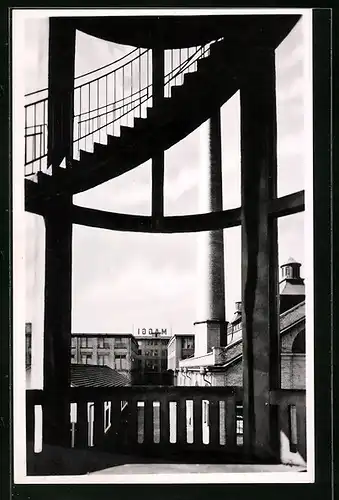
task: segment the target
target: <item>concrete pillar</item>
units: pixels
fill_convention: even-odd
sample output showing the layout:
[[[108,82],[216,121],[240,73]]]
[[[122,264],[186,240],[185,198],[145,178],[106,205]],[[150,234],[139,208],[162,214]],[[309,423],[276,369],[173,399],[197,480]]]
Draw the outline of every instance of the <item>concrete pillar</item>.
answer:
[[[44,442],[52,444],[69,445],[69,407],[66,396],[70,386],[71,339],[72,251],[72,243],[71,198],[53,200],[49,202],[44,216],[46,229],[45,287],[44,341],[44,390],[47,398],[44,408],[43,432]]]
[[[260,460],[277,460],[279,456],[277,417],[274,406],[270,406],[270,390],[279,388],[279,334],[278,301],[278,266],[277,221],[268,215],[268,208],[271,200],[276,197],[277,162],[276,141],[275,55],[273,50],[257,49],[253,53],[253,66],[249,69],[241,89],[241,181],[242,211],[242,292],[243,376],[244,398],[244,446],[248,455]]]
[[[48,167],[57,168],[65,157],[67,167],[73,155],[73,129],[74,91],[75,43],[76,36],[74,23],[71,19],[54,17],[49,19],[49,52],[48,85],[49,90],[48,101]]]
[[[156,144],[155,147],[154,154],[152,158],[152,216],[156,225],[163,216],[164,208],[164,151],[161,149],[156,149]],[[152,51],[152,60],[153,106],[154,107],[160,106],[164,96],[164,49],[154,48]]]
[[[226,344],[225,299],[224,266],[224,244],[223,229],[198,233],[198,266],[199,284],[197,306],[197,320],[195,324],[196,335],[195,340],[195,356],[204,355],[215,347]],[[200,211],[204,213],[222,210],[222,176],[221,153],[221,126],[220,109],[216,109],[209,120],[201,126],[201,160],[200,193]]]

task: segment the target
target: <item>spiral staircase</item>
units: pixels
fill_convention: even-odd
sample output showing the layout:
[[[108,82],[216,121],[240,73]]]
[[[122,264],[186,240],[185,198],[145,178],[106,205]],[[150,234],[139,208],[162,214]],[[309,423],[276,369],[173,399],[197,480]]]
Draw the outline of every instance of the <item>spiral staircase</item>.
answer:
[[[70,155],[66,159],[66,165],[62,165],[63,155],[59,155],[52,168],[50,158],[52,146],[48,138],[53,119],[48,100],[48,88],[26,96],[28,101],[25,107],[25,171],[26,211],[40,212],[39,203],[44,199],[63,194],[72,195],[89,189],[125,173],[152,158],[156,152],[165,151],[188,135],[210,117],[211,110],[220,108],[241,86],[242,80],[256,64],[251,48],[254,44],[265,49],[268,44],[276,46],[295,23],[295,18],[285,21],[282,32],[272,34],[272,29],[267,33],[262,29],[232,44],[229,36],[221,37],[202,46],[177,49],[176,63],[173,56],[174,49],[167,51],[169,70],[160,81],[160,96],[155,103],[154,88],[157,82],[152,82],[152,49],[135,49],[118,61],[114,68],[102,73],[103,67],[76,78],[88,78],[73,89],[68,97],[68,102],[73,109],[70,139],[73,144]],[[119,76],[122,83],[122,96],[118,99],[115,90]],[[108,95],[108,78],[112,81],[112,100]],[[144,87],[142,83],[142,72],[147,75]],[[137,85],[133,85],[133,68],[136,76]],[[94,78],[88,79],[94,73]]]

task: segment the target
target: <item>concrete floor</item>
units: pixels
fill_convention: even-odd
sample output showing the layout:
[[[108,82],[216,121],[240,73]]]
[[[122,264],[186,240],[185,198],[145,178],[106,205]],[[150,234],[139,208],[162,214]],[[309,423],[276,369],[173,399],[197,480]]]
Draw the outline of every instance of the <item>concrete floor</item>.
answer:
[[[129,463],[108,468],[103,470],[90,473],[90,475],[142,474],[186,474],[195,473],[199,474],[204,473],[231,473],[286,472],[303,472],[307,470],[304,467],[292,466],[280,464],[274,465],[244,464],[193,464],[153,463]]]

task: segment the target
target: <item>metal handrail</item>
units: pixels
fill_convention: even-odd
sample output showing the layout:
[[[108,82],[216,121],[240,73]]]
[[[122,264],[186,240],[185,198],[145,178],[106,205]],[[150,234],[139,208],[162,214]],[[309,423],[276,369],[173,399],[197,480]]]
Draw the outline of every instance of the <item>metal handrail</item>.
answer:
[[[94,73],[102,70],[116,63],[121,61],[130,55],[137,50],[139,49],[137,48],[136,48],[132,50],[132,51],[118,59],[99,68],[95,69],[83,74],[77,76],[73,79],[75,80],[79,79]],[[47,88],[42,89],[25,94],[25,98],[35,94],[43,92],[48,90],[48,86]],[[96,79],[92,80],[95,81],[95,80]]]
[[[164,86],[168,85],[171,81],[181,74],[183,70],[189,67],[199,59],[192,61],[189,65],[188,62],[196,56],[199,51],[203,48],[205,49],[200,56],[202,56],[207,52],[212,44],[207,48],[205,47],[201,47],[183,63],[172,70],[166,75],[165,75],[164,79],[169,76],[172,75],[164,84]],[[83,115],[93,113],[109,106],[112,106],[117,103],[127,101],[129,106],[137,100],[129,101],[129,98],[137,94],[140,94],[149,88],[151,88],[154,84],[150,84],[142,89],[135,92],[117,101],[106,104],[97,108],[81,112],[75,115],[74,114],[74,119]],[[127,104],[119,107],[101,114],[94,117],[90,117],[78,123],[84,123],[90,120],[96,119],[124,108]],[[177,70],[176,74],[172,74]],[[152,97],[152,93],[148,97]],[[90,133],[94,133],[94,131]],[[108,123],[111,124],[112,122]]]
[[[73,126],[78,127],[75,134],[76,138],[71,140],[74,145],[85,139],[85,151],[87,144],[86,139],[99,133],[99,143],[101,131],[113,125],[113,136],[114,134],[114,124],[119,121],[121,125],[129,124],[131,119],[125,117],[130,116],[134,118],[142,115],[142,106],[153,97],[153,83],[149,83],[150,73],[150,66],[149,49],[136,48],[116,61],[97,69],[78,76],[76,79],[90,75],[127,58],[137,52],[139,53],[113,70],[87,82],[82,83],[71,90],[77,100],[79,112],[73,115]],[[47,125],[45,121],[48,110],[48,96],[35,102],[25,105],[25,137],[35,136],[32,142],[25,144],[25,166],[38,162],[38,170],[41,170],[41,160],[47,157]],[[189,54],[190,49],[186,49],[188,57],[182,61],[182,49],[179,49],[179,64],[173,68],[173,49],[171,53],[171,70],[164,77],[164,89],[170,88],[171,82],[175,82],[178,76],[184,75],[186,70],[202,59],[214,43],[221,41],[222,37],[196,49],[193,54]],[[145,77],[147,85],[133,92],[133,65],[139,59],[139,72],[134,73],[140,76],[136,84],[140,86]],[[100,86],[103,79],[103,90],[106,95],[106,103],[99,106]],[[122,97],[116,100],[116,93],[117,89],[116,82],[122,78]],[[82,112],[82,102],[90,107],[92,98],[97,107]],[[108,104],[108,87],[111,83],[114,96],[114,100]],[[130,93],[125,96],[125,75],[130,81]],[[40,121],[42,114],[44,123],[40,124],[27,125],[27,120],[35,122],[38,117]],[[142,57],[146,55],[146,68],[145,73],[141,73]],[[29,129],[38,129],[42,130],[37,134],[28,134]],[[27,161],[28,146],[30,148],[32,159]],[[106,122],[98,127],[98,123],[106,116]],[[80,152],[79,145],[72,153]],[[35,154],[40,150],[40,155],[36,159]],[[109,122],[107,119],[112,112],[112,118]],[[81,135],[81,131],[88,132]],[[122,70],[122,75],[117,73]],[[87,85],[88,91],[84,90]],[[109,76],[113,80],[108,80]]]

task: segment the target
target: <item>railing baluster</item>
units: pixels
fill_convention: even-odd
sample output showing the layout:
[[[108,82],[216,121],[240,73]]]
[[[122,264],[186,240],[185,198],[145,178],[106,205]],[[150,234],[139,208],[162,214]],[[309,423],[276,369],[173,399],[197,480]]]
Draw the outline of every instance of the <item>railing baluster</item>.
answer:
[[[75,445],[76,448],[88,448],[88,410],[86,401],[77,402],[77,420],[76,424]]]
[[[114,130],[115,132],[115,128],[116,110],[115,112],[116,104],[116,71],[114,74],[113,88],[114,87],[113,91],[114,95],[113,111],[113,115],[112,116],[114,121],[113,122],[113,136],[115,135]]]
[[[134,109],[132,103],[133,85],[133,60],[131,63],[131,81],[130,88],[131,98],[130,96],[131,109],[132,113],[131,114],[131,125],[133,125]]]
[[[108,132],[107,124],[108,122],[108,79],[106,74],[105,79],[105,118],[106,116],[105,123],[106,121],[105,126],[106,124],[104,131],[105,129],[106,136]]]
[[[121,409],[121,403],[120,398],[111,400],[111,425],[105,436],[104,444],[104,448],[108,451],[115,451],[120,443],[119,442],[121,438],[121,426],[122,422]]]
[[[42,141],[43,127],[40,123],[39,128],[39,171],[41,171],[42,153]]]
[[[27,456],[31,455],[34,451],[35,433],[35,406],[33,401],[29,397],[29,393],[26,392],[26,436]]]
[[[220,417],[219,404],[219,400],[213,398],[213,400],[210,400],[209,409],[209,427],[210,431],[209,438],[209,445],[212,447],[219,447],[220,443],[219,433],[220,427],[220,423],[219,419]]]
[[[126,440],[128,447],[132,446],[134,449],[138,443],[138,417],[137,398],[131,398],[128,400],[127,413],[128,413],[126,431]]]
[[[226,445],[228,448],[232,448],[236,446],[236,402],[234,396],[230,396],[225,400],[226,420]]]
[[[169,444],[170,438],[170,428],[169,411],[170,413],[169,405],[169,401],[167,393],[159,398],[160,402],[160,444],[165,446]]]
[[[181,445],[185,445],[187,442],[187,429],[186,406],[186,397],[182,395],[177,403],[177,442]]]
[[[122,121],[121,125],[125,124],[123,123],[125,106],[125,68],[123,65],[122,72],[122,108]]]
[[[302,403],[297,402],[296,406],[297,414],[297,448],[300,454],[306,459],[306,408],[305,401]]]
[[[27,117],[28,109],[29,108],[25,107],[25,140],[25,155],[24,153],[25,161],[25,167],[27,163],[27,135],[28,131],[27,126]]]
[[[93,439],[95,448],[96,447],[102,447],[105,435],[104,432],[104,402],[100,400],[95,402],[94,411],[94,439]]]
[[[142,116],[141,107],[141,71],[142,70],[141,63],[141,48],[139,48],[139,84],[138,88],[139,92],[139,118],[143,117]]]
[[[33,157],[35,160],[36,156],[36,104],[34,104],[33,109]]]
[[[193,424],[194,442],[194,446],[199,447],[202,445],[202,424],[203,426],[202,417],[202,397],[196,396],[198,397],[194,397],[193,402]]]
[[[144,443],[146,446],[149,445],[153,445],[153,400],[148,399],[144,401],[145,406],[144,407]]]
[[[47,132],[45,123],[46,121],[46,101],[43,101],[43,122],[42,120],[43,126],[43,153],[44,157],[46,153],[46,134]]]
[[[101,132],[99,124],[99,90],[99,81],[101,80],[97,80],[96,84],[97,88],[97,121],[98,135],[97,139],[99,143],[100,142]]]
[[[82,87],[80,87],[79,90],[79,104],[80,108],[79,125],[79,132],[81,138],[82,132],[82,126],[81,122],[82,116]],[[77,150],[78,155],[81,147],[81,140],[79,140]]]

